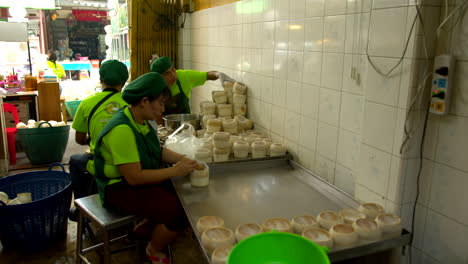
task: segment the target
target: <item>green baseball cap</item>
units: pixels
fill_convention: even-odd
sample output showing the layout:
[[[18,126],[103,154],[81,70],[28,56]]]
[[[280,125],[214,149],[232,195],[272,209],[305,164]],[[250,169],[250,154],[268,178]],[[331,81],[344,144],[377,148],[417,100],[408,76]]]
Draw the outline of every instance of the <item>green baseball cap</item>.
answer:
[[[152,62],[150,67],[150,71],[152,72],[156,72],[162,74],[166,72],[169,68],[173,66],[173,64],[170,58],[168,57],[159,57],[159,58]]]
[[[100,76],[100,80],[106,84],[111,85],[122,85],[128,80],[129,76],[128,70],[125,64],[117,60],[108,60],[101,64],[99,71]]]
[[[165,80],[159,73],[155,72],[149,72],[139,77],[133,81],[128,84],[124,89],[122,95],[123,100],[130,104],[136,103],[145,97],[154,96],[158,97],[164,90],[167,86]]]

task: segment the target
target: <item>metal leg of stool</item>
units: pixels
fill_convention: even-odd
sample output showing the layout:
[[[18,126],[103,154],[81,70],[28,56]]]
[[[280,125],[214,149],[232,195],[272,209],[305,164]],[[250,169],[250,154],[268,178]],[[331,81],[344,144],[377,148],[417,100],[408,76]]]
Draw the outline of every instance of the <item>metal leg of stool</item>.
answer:
[[[109,234],[107,230],[104,230],[103,233],[103,251],[104,264],[110,264],[111,262],[110,245],[110,239]]]
[[[81,254],[83,246],[83,226],[82,228],[83,216],[81,210],[78,210],[78,214],[77,233],[76,252],[76,264],[81,264]]]
[[[141,263],[140,250],[142,243],[138,240],[137,239],[135,243],[136,251],[136,263]],[[135,219],[134,224],[132,228],[135,228],[137,225],[139,221]]]

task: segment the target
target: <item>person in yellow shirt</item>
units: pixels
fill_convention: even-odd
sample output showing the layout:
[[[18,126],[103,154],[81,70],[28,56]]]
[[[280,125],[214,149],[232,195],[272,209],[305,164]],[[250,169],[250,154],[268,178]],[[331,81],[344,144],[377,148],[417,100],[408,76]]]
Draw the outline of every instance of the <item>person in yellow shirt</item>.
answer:
[[[48,54],[47,67],[52,70],[55,75],[57,76],[58,80],[62,80],[66,79],[66,76],[64,68],[61,64],[57,62],[58,57],[56,52],[53,50],[49,50]]]
[[[160,141],[148,122],[162,114],[169,90],[163,77],[159,73],[151,72],[139,77],[127,85],[122,94],[122,99],[129,104],[114,114],[101,131],[97,139],[94,151],[94,159],[88,165],[88,171],[94,175],[96,180],[99,194],[104,207],[115,211],[133,215],[146,219],[151,227],[151,239],[147,246],[146,251],[149,260],[154,264],[170,263],[167,255],[164,250],[188,224],[184,211],[170,181],[172,177],[185,176],[200,166],[197,162],[160,145]],[[167,169],[162,162],[175,165]]]
[[[114,114],[121,108],[127,104],[122,98],[122,90],[129,76],[127,66],[118,60],[108,60],[102,64],[99,70],[100,78],[103,91],[87,98],[81,102],[76,113],[73,121],[72,128],[76,131],[75,136],[76,143],[90,146],[90,154],[75,154],[71,156],[69,163],[69,168],[72,181],[72,187],[75,199],[87,196],[97,192],[94,179],[88,172],[86,168],[93,154],[98,135]],[[74,222],[77,218],[77,214],[76,209],[71,209],[69,218]]]
[[[171,93],[171,99],[166,101],[164,115],[175,114],[191,114],[190,104],[191,92],[194,87],[204,85],[207,80],[220,80],[222,85],[226,81],[234,82],[234,80],[224,73],[217,71],[210,71],[206,72],[190,70],[175,69],[174,65],[169,57],[159,57],[152,62],[150,66],[150,71],[159,73],[163,76],[168,86]],[[162,116],[156,120],[159,124],[163,124]]]

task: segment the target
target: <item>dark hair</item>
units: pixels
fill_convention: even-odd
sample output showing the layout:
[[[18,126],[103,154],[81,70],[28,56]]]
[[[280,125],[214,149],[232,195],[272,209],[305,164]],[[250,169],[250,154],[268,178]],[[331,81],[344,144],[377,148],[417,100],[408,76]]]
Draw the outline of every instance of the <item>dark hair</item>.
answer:
[[[49,55],[48,60],[49,60],[55,63],[57,61],[58,57],[55,51],[53,50],[49,50]]]
[[[170,99],[172,96],[170,91],[168,87],[166,86],[160,94],[156,95],[147,96],[148,100],[151,102],[152,102],[160,98],[161,97],[166,97],[166,99]],[[133,106],[135,106],[139,104],[143,98],[140,99],[140,100],[131,104]]]

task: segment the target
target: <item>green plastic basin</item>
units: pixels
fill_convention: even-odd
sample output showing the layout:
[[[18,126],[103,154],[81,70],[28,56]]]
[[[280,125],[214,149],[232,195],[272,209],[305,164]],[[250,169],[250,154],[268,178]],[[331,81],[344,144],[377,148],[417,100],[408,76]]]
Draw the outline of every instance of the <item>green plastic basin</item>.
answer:
[[[232,250],[228,258],[227,264],[330,264],[327,254],[328,248],[319,246],[307,239],[298,235],[273,231],[274,232],[263,233],[252,236],[238,243]]]
[[[69,135],[70,126],[47,127],[48,123],[47,122],[40,124],[40,128],[30,128],[18,129],[17,135],[29,161],[34,165],[45,164],[56,162],[61,162],[67,146]],[[46,124],[44,128],[42,124]]]

